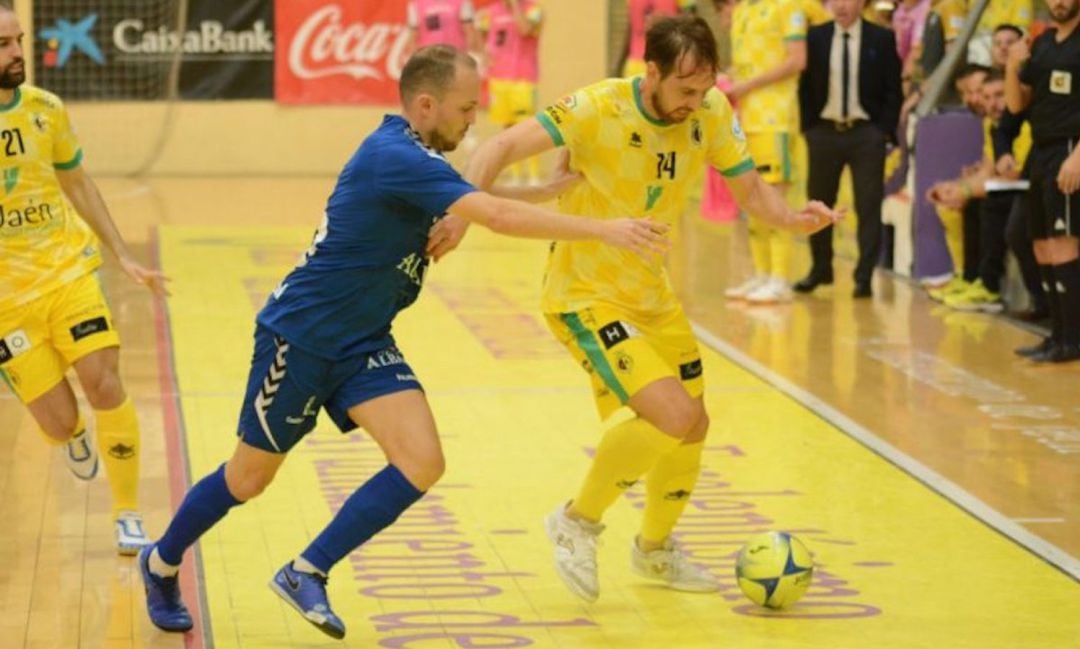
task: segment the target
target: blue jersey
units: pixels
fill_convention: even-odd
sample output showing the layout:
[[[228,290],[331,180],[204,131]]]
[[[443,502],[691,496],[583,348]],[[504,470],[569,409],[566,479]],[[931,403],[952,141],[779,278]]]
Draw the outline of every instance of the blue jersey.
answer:
[[[401,116],[386,116],[379,128],[366,139],[345,166],[328,201],[325,217],[308,251],[272,294],[256,320],[294,345],[323,358],[332,359],[378,350],[392,344],[391,324],[396,314],[416,300],[429,262],[425,252],[429,230],[454,202],[476,189],[459,175],[441,154],[425,146],[418,135]]]

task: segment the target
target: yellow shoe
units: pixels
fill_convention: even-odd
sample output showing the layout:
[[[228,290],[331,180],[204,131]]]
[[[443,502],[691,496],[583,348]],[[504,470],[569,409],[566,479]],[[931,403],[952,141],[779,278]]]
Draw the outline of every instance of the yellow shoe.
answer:
[[[980,280],[976,280],[964,291],[944,296],[944,304],[951,308],[962,311],[992,313],[1000,313],[1004,311],[1004,304],[1000,294],[989,291]]]
[[[956,276],[947,283],[940,287],[928,290],[928,294],[931,299],[938,302],[944,302],[946,297],[963,292],[969,289],[971,285],[960,276]]]

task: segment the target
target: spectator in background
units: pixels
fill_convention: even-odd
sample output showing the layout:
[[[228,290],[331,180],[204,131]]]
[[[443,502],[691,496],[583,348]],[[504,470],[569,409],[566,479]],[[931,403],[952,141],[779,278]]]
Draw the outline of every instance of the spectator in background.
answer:
[[[612,77],[622,76],[629,77],[644,74],[646,66],[644,59],[646,32],[653,19],[664,16],[672,16],[680,14],[696,14],[697,0],[627,0],[627,33],[624,47],[615,68],[611,73]]]
[[[974,34],[968,44],[968,61],[986,65],[992,65],[993,37],[998,26],[1006,24],[1014,25],[1026,33],[1031,27],[1034,15],[1034,0],[991,0],[980,18]],[[969,7],[975,3],[969,0]]]
[[[421,47],[438,44],[449,45],[461,50],[470,51],[480,51],[480,45],[474,23],[475,13],[472,0],[411,0],[407,6],[407,24],[410,34],[408,51],[412,52]]]
[[[1013,24],[1008,23],[1004,23],[996,26],[993,31],[991,45],[991,67],[996,70],[1004,71],[1008,56],[1008,52],[1012,44],[1024,37],[1024,31],[1019,27]]]
[[[543,23],[543,12],[535,0],[498,0],[478,14],[478,30],[486,36],[485,58],[489,79],[490,106],[489,118],[496,125],[507,128],[533,115],[537,110],[536,90],[539,68],[539,38]],[[535,157],[527,160],[529,185],[540,185],[539,161]],[[520,184],[523,180],[519,162],[510,167],[510,184]]]
[[[930,0],[903,0],[897,4],[892,16],[892,27],[895,34],[897,51],[902,63],[903,76],[908,78],[912,75],[921,47],[923,34],[930,8]]]
[[[871,275],[880,255],[882,202],[884,197],[884,169],[887,143],[894,140],[901,105],[900,62],[893,34],[888,30],[860,19],[865,0],[834,0],[831,7],[836,20],[810,29],[808,36],[808,63],[798,83],[802,126],[809,148],[809,198],[835,206],[841,173],[849,165],[853,178],[858,227],[859,258],[854,273],[854,298],[864,298],[872,296]],[[832,226],[810,236],[813,264],[809,274],[794,287],[801,292],[811,292],[819,285],[832,283]]]
[[[1005,270],[1006,229],[1016,192],[987,192],[987,183],[994,179],[1013,180],[1019,177],[1019,168],[1023,166],[1031,146],[1030,128],[1023,129],[1009,151],[998,154],[993,144],[1006,112],[1003,71],[993,70],[986,77],[981,89],[982,104],[984,109],[984,156],[978,168],[964,177],[935,184],[929,192],[928,199],[938,205],[944,205],[953,209],[963,209],[972,198],[981,199],[978,210],[980,215],[977,277],[963,289],[944,297],[944,303],[953,309],[997,313],[1005,310],[1001,294],[1001,283]],[[999,174],[999,166],[1006,176]]]

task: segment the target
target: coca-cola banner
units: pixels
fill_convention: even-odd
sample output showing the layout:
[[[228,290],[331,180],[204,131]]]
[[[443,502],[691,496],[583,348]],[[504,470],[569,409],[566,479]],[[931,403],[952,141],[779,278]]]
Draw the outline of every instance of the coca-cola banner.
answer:
[[[82,5],[84,10],[73,9],[71,0],[34,0],[34,27],[37,84],[73,100],[150,100],[167,98],[170,74],[179,57],[179,95],[186,99],[272,98],[274,37],[273,0],[188,0],[185,27],[178,30],[178,3],[158,1],[103,0]]]
[[[275,98],[280,102],[295,104],[356,103],[361,104],[394,105],[398,102],[397,82],[407,55],[406,0],[357,1],[353,0],[276,0]]]

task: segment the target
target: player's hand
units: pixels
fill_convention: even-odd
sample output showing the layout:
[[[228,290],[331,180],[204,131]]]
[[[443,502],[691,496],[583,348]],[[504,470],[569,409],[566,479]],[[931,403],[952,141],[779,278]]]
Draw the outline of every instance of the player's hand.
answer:
[[[1029,44],[1025,38],[1021,38],[1009,47],[1006,64],[1007,69],[1018,70],[1031,56]]]
[[[834,224],[844,217],[843,211],[833,210],[823,203],[815,200],[809,202],[805,208],[795,214],[794,228],[804,233],[811,234]]]
[[[1057,179],[1058,186],[1063,194],[1070,195],[1080,189],[1080,158],[1075,154],[1069,156],[1061,166]]]
[[[624,218],[602,222],[605,228],[602,240],[611,245],[630,250],[642,256],[666,253],[670,247],[670,242],[667,236],[669,228],[666,224],[656,222],[647,218]]]
[[[160,297],[164,297],[170,295],[165,284],[171,280],[159,271],[148,269],[132,259],[127,257],[119,258],[119,262],[124,272],[134,281],[139,284],[147,286],[154,294]]]
[[[1017,162],[1012,154],[1004,154],[997,162],[995,166],[995,174],[1000,177],[1014,180],[1019,178],[1020,171],[1017,166]]]
[[[961,209],[966,202],[966,196],[960,184],[954,181],[945,181],[934,184],[927,193],[927,200],[937,205],[953,209]]]
[[[436,222],[429,232],[429,237],[426,249],[426,253],[436,262],[457,247],[467,232],[469,224],[468,220],[452,215],[448,215]]]
[[[734,104],[740,99],[750,92],[749,84],[745,82],[735,82],[729,89],[725,91],[725,93],[731,103]]]

